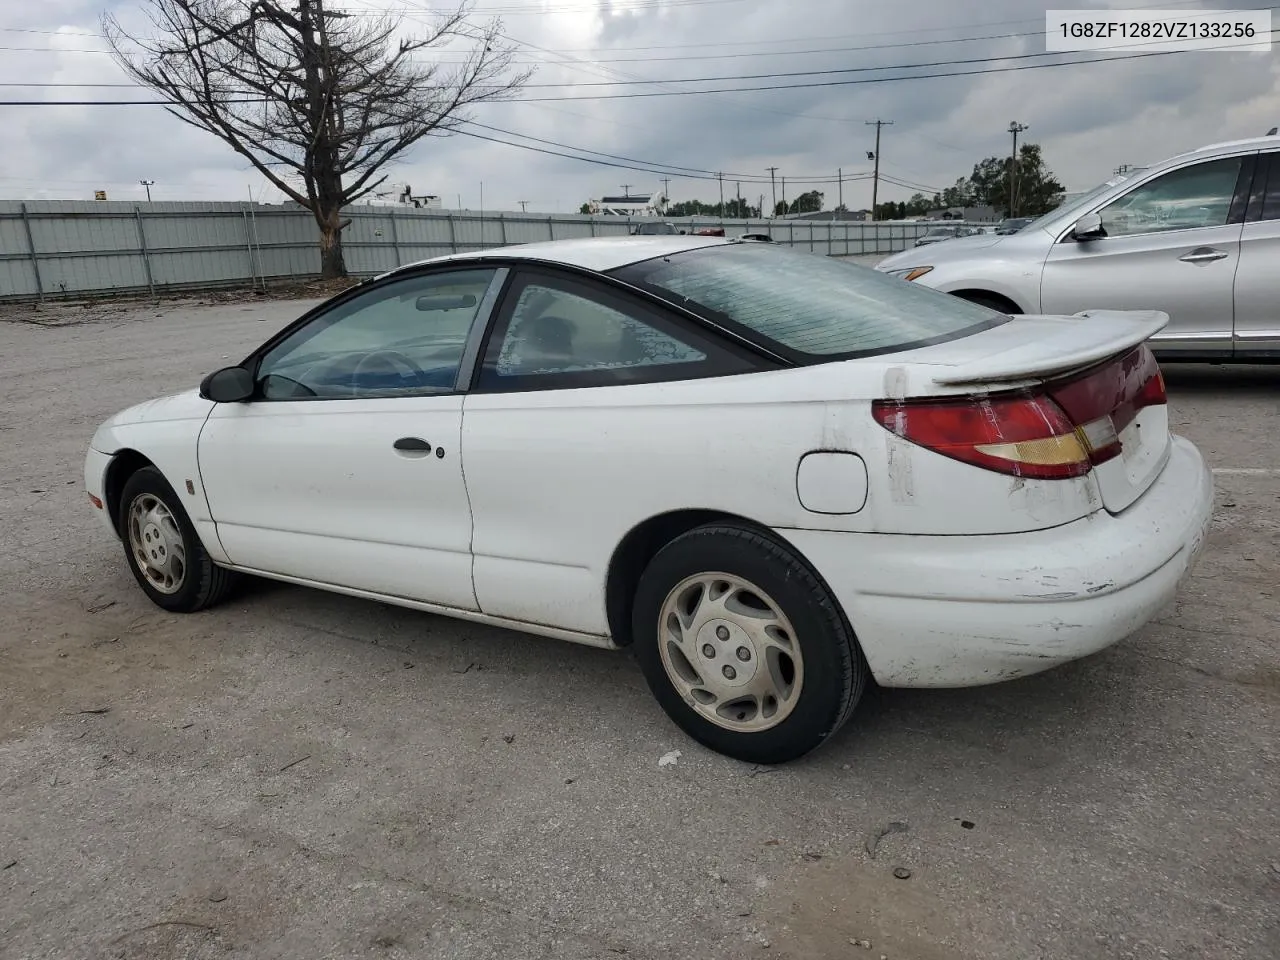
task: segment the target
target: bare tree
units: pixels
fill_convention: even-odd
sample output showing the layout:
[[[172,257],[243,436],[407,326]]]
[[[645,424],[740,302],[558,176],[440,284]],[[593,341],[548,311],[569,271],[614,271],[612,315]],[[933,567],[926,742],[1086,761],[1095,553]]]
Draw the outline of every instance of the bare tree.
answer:
[[[503,44],[499,20],[472,28],[467,3],[439,19],[424,37],[396,39],[400,19],[326,10],[321,0],[146,0],[155,34],[144,39],[128,35],[112,14],[103,15],[103,29],[118,62],[135,80],[159,93],[175,116],[222,139],[289,197],[311,211],[320,230],[321,272],[326,279],[346,275],[341,243],[341,209],[371,192],[386,179],[385,166],[427,135],[447,135],[468,119],[467,106],[506,98],[525,83],[532,71],[511,72],[513,48]],[[466,43],[463,59],[449,70],[421,58],[422,52],[459,43]]]

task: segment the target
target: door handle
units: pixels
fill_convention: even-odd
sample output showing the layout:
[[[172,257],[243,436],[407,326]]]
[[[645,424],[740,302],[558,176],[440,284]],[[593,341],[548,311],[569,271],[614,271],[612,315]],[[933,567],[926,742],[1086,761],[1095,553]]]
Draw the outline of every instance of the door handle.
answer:
[[[1181,262],[1195,263],[1209,262],[1224,259],[1230,255],[1226,252],[1206,247],[1201,247],[1186,254],[1179,258]]]
[[[399,451],[412,452],[430,453],[432,448],[430,443],[421,438],[415,437],[402,437],[393,442],[393,448]]]

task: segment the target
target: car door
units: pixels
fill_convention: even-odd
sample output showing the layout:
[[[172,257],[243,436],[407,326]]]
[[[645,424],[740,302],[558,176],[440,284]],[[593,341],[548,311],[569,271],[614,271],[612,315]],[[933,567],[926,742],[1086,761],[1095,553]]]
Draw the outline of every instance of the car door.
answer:
[[[379,281],[334,304],[273,340],[250,362],[258,388],[252,401],[217,405],[202,430],[198,447],[200,472],[219,538],[232,563],[251,570],[474,611],[470,550],[472,524],[461,459],[462,392],[459,382],[469,378],[485,323],[507,270],[455,267]]]
[[[1240,263],[1236,273],[1235,298],[1234,349],[1236,357],[1280,358],[1280,151],[1260,156],[1241,237]]]
[[[610,556],[637,516],[647,517],[670,487],[658,491],[637,477],[655,467],[665,473],[662,438],[687,396],[672,392],[692,380],[758,369],[760,361],[704,334],[673,313],[607,283],[545,269],[523,268],[514,276],[492,325],[483,361],[464,406],[463,445],[467,484],[474,516],[474,581],[479,607],[486,614],[600,636],[608,635],[603,591]]]
[[[1234,282],[1239,261],[1244,202],[1237,202],[1242,183],[1246,195],[1254,157],[1251,153],[1200,161],[1162,173],[1141,183],[1094,212],[1100,215],[1105,237],[1078,241],[1069,233],[1053,245],[1042,271],[1042,313],[1069,314],[1088,309],[1153,309],[1169,313],[1170,324],[1151,341],[1160,352],[1180,352],[1206,356],[1229,355],[1232,349]]]

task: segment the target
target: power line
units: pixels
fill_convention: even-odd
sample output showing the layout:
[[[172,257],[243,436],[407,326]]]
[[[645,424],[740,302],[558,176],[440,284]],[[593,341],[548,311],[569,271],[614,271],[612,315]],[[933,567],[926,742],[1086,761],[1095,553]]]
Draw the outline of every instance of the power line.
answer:
[[[987,63],[994,59],[1002,61],[1019,61],[1061,56],[1063,51],[1041,51],[1041,52],[907,63],[797,71],[677,78],[634,78],[583,83],[540,83],[524,84],[521,89],[547,89],[588,86],[592,87],[654,85],[669,86],[674,84],[775,79],[953,66],[962,66]],[[946,40],[839,48],[812,52],[859,52],[933,44],[967,42],[971,40],[998,39],[1003,37],[956,38]],[[38,52],[111,54],[110,50],[44,47],[5,47],[0,50]],[[581,58],[569,58],[587,66],[616,62],[637,62],[715,59],[703,57],[674,57],[670,58],[638,58],[634,60],[585,60]],[[504,34],[509,41],[552,55],[568,56],[562,52],[548,50]],[[1205,50],[1231,50],[1234,46],[1243,48],[1257,42],[1244,40]],[[563,66],[572,66],[568,61],[547,61],[543,58],[535,62],[548,62]],[[1142,45],[1162,46],[1165,40],[1152,40]],[[1043,30],[1037,34],[1008,34],[1004,37],[1045,35]],[[1125,44],[1112,49],[1130,48],[1136,44]],[[1159,53],[1193,52],[1166,50]],[[629,76],[616,71],[607,71],[616,75]],[[751,56],[751,53],[731,56]],[[1105,52],[1108,48],[1095,48]]]
[[[961,71],[953,71],[893,77],[876,77],[789,84],[760,85],[756,86],[609,94],[594,94],[586,96],[534,97],[514,97],[508,102],[523,102],[527,103],[630,99],[654,97],[822,88],[985,75],[1124,61],[1181,54],[1186,55],[1187,51],[1164,50],[1099,58],[1089,58],[1049,63],[1039,63]],[[1229,47],[1210,47],[1198,52],[1229,50],[1239,45],[1234,44]],[[1280,30],[1269,31],[1273,35]]]
[[[930,28],[835,35],[824,35],[768,40],[702,42],[698,43],[584,48],[566,48],[556,53],[567,56],[576,53],[694,49],[699,50],[728,47],[754,47],[851,38],[863,39],[876,36],[918,36],[922,34],[968,29],[1036,23],[1041,20],[1019,19]],[[845,47],[832,47],[791,51],[775,51],[759,50],[728,54],[691,54],[678,57],[611,58],[589,58],[592,63],[609,63],[723,59],[765,56],[784,56],[852,52],[919,46],[944,45],[992,40],[1043,37],[1047,31],[1040,30],[967,37],[958,37]],[[416,20],[431,10],[421,7],[402,7],[383,10],[348,10],[345,15],[360,17],[378,17],[388,15],[404,15]],[[95,32],[69,33],[65,31],[32,28],[0,27],[0,32],[31,34],[78,38],[106,38]],[[4,51],[112,53],[102,49],[0,46]],[[739,2],[739,0],[652,0],[642,6],[664,7]],[[516,13],[545,14],[558,8],[540,8],[536,11],[517,7],[471,9],[472,14],[501,13],[505,15]],[[1128,7],[1127,10],[1195,6],[1200,0],[1164,0],[1158,3]],[[1216,14],[1216,10],[1188,11],[1190,17]],[[584,7],[562,7],[561,11],[581,11]],[[1249,9],[1274,11],[1277,7]]]
[[[954,24],[930,28],[855,33],[840,35],[826,34],[768,40],[728,41],[707,41],[695,43],[583,48],[566,48],[563,53],[585,53],[606,50],[611,52],[678,49],[701,49],[750,46],[767,46],[818,41],[828,42],[840,39],[862,39],[879,36],[910,36],[967,29],[1044,23],[1039,19],[1017,19],[967,24]],[[388,15],[420,16],[432,11],[421,5],[380,9],[350,9],[343,12],[355,17],[378,17]],[[94,32],[69,33],[65,30],[54,30],[34,28],[0,27],[0,32],[22,33],[57,36],[102,38],[106,35]],[[1150,4],[1134,5],[1125,9],[1134,11],[1157,8],[1161,9],[1197,5],[1201,0],[1163,0]],[[506,11],[517,11],[540,15],[548,12],[547,8],[507,7]],[[684,5],[688,0],[650,0],[651,4],[666,7]],[[490,14],[500,8],[473,8],[471,14]],[[1021,34],[1028,37],[1045,35],[1043,30]],[[921,44],[953,42],[949,41],[917,41]],[[587,7],[565,7],[576,12]],[[1190,11],[1189,16],[1199,15],[1200,11]],[[1216,14],[1217,10],[1208,10],[1204,14]],[[733,0],[718,0],[725,3]]]
[[[760,79],[780,79],[811,76],[827,76],[840,74],[953,66],[962,66],[987,63],[994,59],[1006,62],[1032,60],[1061,56],[1063,52],[1055,51],[1042,52],[994,57],[984,57],[875,66],[865,66],[814,70],[718,76],[595,82],[591,83],[560,83],[526,84],[521,89],[529,89],[592,86],[622,86],[755,80]],[[1234,46],[1246,47],[1257,41],[1249,40],[1226,45],[1218,49],[1230,50]],[[1146,45],[1159,46],[1167,41],[1155,40]],[[1169,53],[1190,51],[1164,51]]]
[[[768,40],[732,41],[707,41],[695,43],[634,46],[567,48],[563,52],[567,54],[606,51],[633,51],[679,49],[704,49],[730,47],[759,46],[843,39],[862,39],[880,36],[916,36],[933,33],[952,33],[957,30],[1033,24],[1044,24],[1042,18],[1018,19],[965,24],[952,24],[929,28],[854,33],[841,35],[826,34]],[[409,7],[389,8],[385,11],[377,10],[365,10],[351,11],[353,15],[373,17],[389,14],[419,15],[431,12],[426,7]],[[1126,11],[1173,8],[1198,5],[1201,0],[1159,0],[1153,3],[1125,7]],[[1217,10],[1189,11],[1189,16],[1217,14]],[[1029,36],[1043,36],[1044,30],[1027,34]],[[537,14],[547,12],[544,8],[538,8]],[[473,14],[485,11],[472,10]]]
[[[1184,51],[1163,50],[1098,58],[1087,58],[1049,63],[1039,63],[961,71],[954,71],[893,77],[878,77],[741,87],[642,92],[636,93],[599,94],[581,96],[513,97],[504,102],[551,103],[699,95],[741,92],[758,92],[782,90],[823,88],[986,75],[1126,61],[1188,53]],[[156,100],[131,101],[57,100],[0,100],[0,106],[78,106],[169,105],[166,101]],[[263,98],[225,99],[222,103],[271,102]],[[1230,50],[1238,43],[1223,47],[1210,47],[1198,52]],[[1280,29],[1273,29],[1270,34],[1280,33]]]
[[[657,168],[672,166],[663,164],[649,164],[645,162],[597,152],[544,140],[539,142],[563,148],[559,150],[513,142],[496,137],[459,129],[460,135],[548,155],[616,168],[629,169],[652,174],[667,175],[670,171]],[[684,173],[679,175],[682,179],[718,181],[722,178],[716,173]],[[835,183],[837,177],[815,177],[803,178],[805,185]],[[749,175],[730,175],[745,182],[769,183],[764,177],[753,177]],[[564,152],[564,150],[578,150],[613,159],[600,159]],[[844,175],[845,181],[869,178],[870,174]],[[802,178],[791,178],[798,183]],[[476,126],[485,126],[478,124],[469,124]]]
[[[568,149],[611,159],[653,167],[665,167],[676,177],[699,175],[704,178],[716,178],[721,176],[740,180],[764,182],[764,178],[758,175],[739,173],[715,171],[705,168],[699,168],[640,159],[621,155],[617,155],[530,135],[475,121],[463,121],[468,126],[481,128],[492,132],[512,136],[563,149]],[[795,182],[833,182],[828,178],[815,175],[792,177]]]
[[[893,77],[878,77],[820,81],[807,83],[762,85],[742,87],[641,92],[637,93],[599,94],[587,96],[514,97],[505,101],[530,103],[608,100],[746,92],[823,88],[985,75],[1125,61],[1188,53],[1184,51],[1163,50],[1098,58],[1087,58],[1049,63],[1039,63]],[[81,100],[0,100],[0,106],[90,106],[169,105],[167,101],[155,100],[132,101],[128,100],[105,101]],[[271,102],[264,98],[223,99],[223,103]],[[1240,44],[1231,44],[1226,46],[1209,47],[1197,52],[1231,50]],[[1280,33],[1280,29],[1273,29],[1270,34]],[[895,69],[890,67],[874,69]]]

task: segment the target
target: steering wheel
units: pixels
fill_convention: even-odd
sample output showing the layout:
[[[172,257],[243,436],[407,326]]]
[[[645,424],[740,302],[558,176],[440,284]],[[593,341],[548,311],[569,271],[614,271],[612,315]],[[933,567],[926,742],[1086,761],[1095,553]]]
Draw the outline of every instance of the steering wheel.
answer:
[[[384,371],[389,370],[395,372],[395,367],[399,367],[401,371],[407,370],[411,377],[416,378],[425,377],[425,372],[410,359],[402,353],[392,350],[379,350],[368,353],[359,360],[352,372],[351,377],[353,387],[358,388],[360,378],[363,373],[369,372],[365,369],[375,363],[381,363],[384,367]]]

